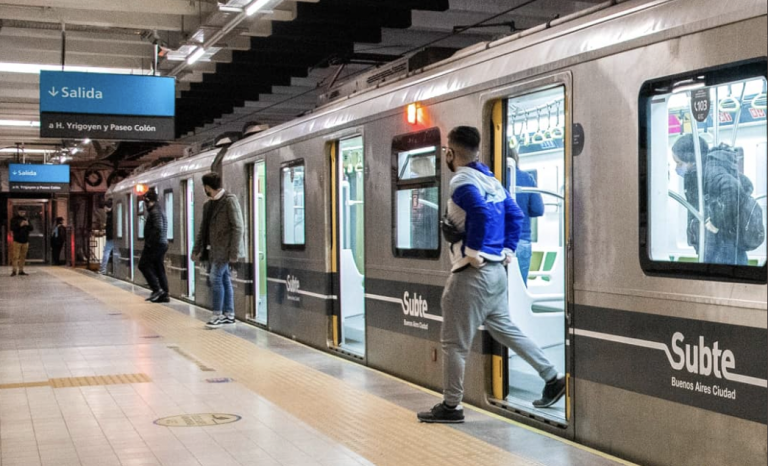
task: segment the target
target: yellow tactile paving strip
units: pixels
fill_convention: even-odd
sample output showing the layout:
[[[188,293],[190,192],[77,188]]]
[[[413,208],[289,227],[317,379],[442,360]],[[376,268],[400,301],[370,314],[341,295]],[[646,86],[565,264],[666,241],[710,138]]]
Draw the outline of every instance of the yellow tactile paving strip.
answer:
[[[225,332],[207,330],[202,322],[160,306],[146,303],[142,298],[101,281],[62,269],[48,269],[48,273],[86,292],[112,309],[117,309],[143,324],[210,366],[226,374],[304,422],[377,465],[462,466],[469,464],[534,466],[540,463],[500,449],[450,427],[439,425],[422,425],[416,421],[414,413],[380,398],[349,386],[342,381],[281,356]]]
[[[94,376],[59,378],[54,378],[47,381],[17,383],[7,384],[0,384],[0,389],[27,388],[49,386],[53,388],[68,388],[73,387],[96,386],[124,384],[144,383],[148,383],[152,381],[146,374],[120,374],[116,375]]]

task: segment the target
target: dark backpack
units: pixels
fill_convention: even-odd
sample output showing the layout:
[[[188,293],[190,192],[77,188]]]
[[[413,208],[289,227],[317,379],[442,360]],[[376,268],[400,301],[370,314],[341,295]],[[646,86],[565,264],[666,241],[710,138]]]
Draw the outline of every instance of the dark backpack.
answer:
[[[738,248],[747,251],[751,251],[759,247],[765,241],[765,230],[763,222],[762,210],[755,199],[750,195],[746,191],[742,190],[739,208]]]

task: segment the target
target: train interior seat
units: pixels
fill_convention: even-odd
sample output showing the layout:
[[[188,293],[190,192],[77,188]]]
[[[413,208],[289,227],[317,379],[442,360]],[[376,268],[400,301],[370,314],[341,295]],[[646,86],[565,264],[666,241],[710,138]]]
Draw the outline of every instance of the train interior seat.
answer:
[[[359,273],[352,250],[350,249],[341,249],[341,259],[343,270],[352,271],[352,276],[345,277],[345,281],[341,285],[341,296],[342,322],[344,343],[348,344],[357,342],[361,343],[364,342],[365,329],[365,314],[362,312],[365,300],[364,295],[364,276]]]

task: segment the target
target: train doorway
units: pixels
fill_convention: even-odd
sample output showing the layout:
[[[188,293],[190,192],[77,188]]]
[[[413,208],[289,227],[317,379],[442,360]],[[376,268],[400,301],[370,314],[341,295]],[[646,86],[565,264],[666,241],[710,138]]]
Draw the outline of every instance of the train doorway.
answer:
[[[567,172],[566,141],[567,136],[565,87],[561,85],[504,99],[494,106],[494,122],[496,147],[494,164],[495,172],[516,199],[526,218],[514,261],[508,266],[508,288],[510,316],[513,322],[538,345],[560,374],[569,374],[566,353],[567,284],[569,262],[567,254],[568,220]],[[569,417],[568,395],[548,408],[535,408],[531,402],[540,398],[544,383],[536,371],[511,349],[502,348],[495,382],[494,397],[518,410],[564,424]]]
[[[335,190],[334,201],[336,224],[337,258],[339,287],[339,308],[338,317],[334,324],[335,342],[342,349],[360,356],[365,356],[365,314],[364,197],[364,168],[363,137],[357,136],[338,141],[338,157],[334,159]]]
[[[133,193],[128,195],[129,209],[129,215],[127,224],[128,226],[129,243],[130,265],[130,279],[133,283],[135,279],[135,239],[134,230],[135,214],[134,216],[135,208],[134,203],[135,201]]]
[[[186,272],[186,287],[185,294],[188,299],[194,301],[195,297],[195,263],[192,259],[192,251],[194,246],[195,236],[195,227],[194,210],[195,206],[194,195],[194,180],[192,178],[182,181],[183,197],[183,204],[184,208],[183,212],[184,224],[184,248]]]
[[[250,190],[252,246],[253,284],[254,314],[247,317],[259,324],[266,326],[268,321],[267,306],[267,254],[266,231],[266,169],[264,160],[253,164],[250,176],[249,190]]]

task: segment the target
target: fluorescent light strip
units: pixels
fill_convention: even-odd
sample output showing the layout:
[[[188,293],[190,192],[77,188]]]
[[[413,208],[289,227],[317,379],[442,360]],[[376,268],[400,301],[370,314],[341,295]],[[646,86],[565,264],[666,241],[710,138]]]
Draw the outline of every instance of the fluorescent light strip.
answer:
[[[0,126],[24,127],[40,127],[40,121],[17,120],[0,120]]]
[[[187,63],[191,65],[192,64],[193,64],[197,61],[205,54],[206,50],[202,47],[198,47],[193,53],[191,53],[187,59]]]
[[[257,12],[262,9],[268,4],[269,4],[271,0],[256,0],[250,4],[246,7],[245,12],[247,16],[251,16]]]
[[[18,63],[12,63],[0,62],[0,72],[20,73],[33,74],[38,74],[42,70],[61,71],[62,67],[58,65],[30,64]],[[86,72],[97,73],[128,74],[136,74],[138,75],[149,74],[149,71],[124,68],[93,67],[79,66],[71,66],[67,65],[63,70],[68,71]]]
[[[0,149],[0,153],[10,153],[14,154],[18,152],[29,154],[44,154],[57,153],[56,149],[28,149],[4,148]]]
[[[220,11],[229,12],[239,13],[243,11],[244,10],[240,7],[229,6],[223,5],[219,5],[219,7],[218,7]]]

